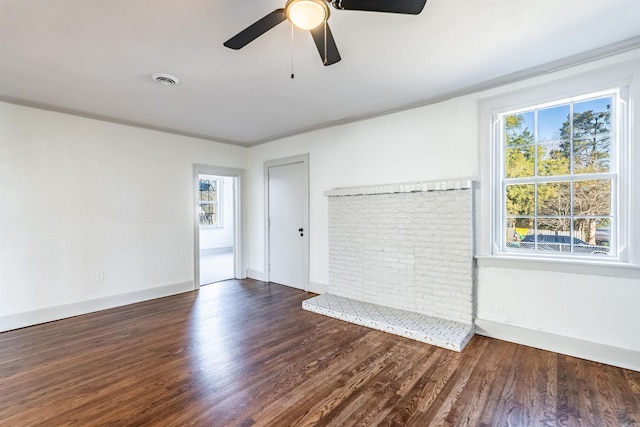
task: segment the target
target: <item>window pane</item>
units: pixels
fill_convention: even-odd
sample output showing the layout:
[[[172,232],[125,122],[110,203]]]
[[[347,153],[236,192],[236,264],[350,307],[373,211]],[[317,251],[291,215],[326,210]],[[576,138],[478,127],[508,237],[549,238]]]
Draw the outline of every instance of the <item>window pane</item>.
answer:
[[[208,214],[212,214],[212,215],[216,213],[216,205],[212,203],[213,204],[203,204],[201,205],[202,211]]]
[[[200,201],[217,201],[217,180],[200,180],[199,183],[200,197]]]
[[[609,172],[610,168],[610,138],[608,134],[603,136],[598,136],[588,139],[575,140],[573,145],[574,173],[578,174],[585,173]]]
[[[519,146],[527,144],[533,144],[535,140],[534,137],[534,111],[524,113],[504,116],[504,124],[505,144],[508,146]]]
[[[535,237],[536,243],[535,249],[539,251],[552,252],[571,252],[571,223],[570,219],[564,218],[538,218],[538,229]]]
[[[607,134],[610,132],[611,98],[607,97],[579,102],[574,104],[573,125],[573,137],[580,138],[587,136],[593,136],[603,134]]]
[[[574,252],[578,254],[599,255],[605,255],[609,254],[609,248],[611,236],[610,218],[580,218],[575,220],[574,227]]]
[[[538,215],[551,216],[571,216],[571,207],[570,182],[555,182],[553,183],[538,183],[537,202]]]
[[[535,226],[535,220],[532,218],[520,218],[516,217],[514,218],[507,218],[506,225],[506,236],[507,247],[514,248],[521,248],[521,242],[527,235],[531,235]]]
[[[604,247],[609,247],[611,243],[611,220],[608,218],[596,218],[596,227],[595,232],[593,238],[593,244]],[[590,239],[582,239],[588,241]]]
[[[568,134],[568,128],[570,124],[569,120],[570,116],[570,108],[568,104],[555,107],[544,109],[538,111],[537,136],[539,142],[550,141],[554,141],[562,139],[563,129],[565,134]]]
[[[200,214],[199,216],[200,220],[200,225],[217,225],[217,205],[214,203],[200,203]]]
[[[520,184],[516,185],[506,185],[506,213],[511,216],[526,215],[534,215],[535,211],[535,188],[534,184]]]
[[[508,244],[509,247],[546,252],[571,252],[570,220],[562,218],[545,218],[538,220],[538,229],[515,229],[521,232],[516,231],[513,236],[511,244]],[[515,241],[517,237],[521,238],[519,242]]]
[[[545,236],[557,236],[561,235],[568,236],[570,235],[570,229],[571,223],[570,219],[566,218],[539,218],[538,223],[537,234]],[[557,242],[563,239],[554,237],[552,238],[546,237],[538,240],[550,242]]]
[[[569,142],[554,142],[552,143],[538,144],[538,176],[547,176],[566,175],[570,174],[570,169]]]
[[[607,216],[611,215],[611,180],[606,179],[600,180],[583,180],[574,182],[574,216]]]
[[[534,146],[522,146],[524,147],[508,148],[505,151],[505,173],[507,178],[513,178],[530,177],[534,176]]]

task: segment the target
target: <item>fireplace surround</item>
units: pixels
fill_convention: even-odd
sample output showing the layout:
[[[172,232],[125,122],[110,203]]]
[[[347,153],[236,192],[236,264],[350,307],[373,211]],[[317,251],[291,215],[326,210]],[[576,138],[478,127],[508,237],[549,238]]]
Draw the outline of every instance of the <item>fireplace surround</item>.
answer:
[[[433,344],[460,351],[473,334],[474,309],[473,224],[472,180],[447,180],[331,189],[324,194],[329,198],[329,276],[328,293],[304,302],[305,309]]]

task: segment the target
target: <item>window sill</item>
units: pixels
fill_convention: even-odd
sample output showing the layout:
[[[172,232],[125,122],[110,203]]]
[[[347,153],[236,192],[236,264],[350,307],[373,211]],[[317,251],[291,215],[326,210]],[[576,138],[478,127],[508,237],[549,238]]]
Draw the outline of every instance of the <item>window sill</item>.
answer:
[[[606,261],[558,259],[539,257],[535,257],[500,255],[479,255],[475,257],[478,267],[488,267],[518,269],[547,271],[576,274],[583,274],[597,276],[604,276],[636,279],[640,278],[640,266],[634,264],[624,263],[616,261]]]

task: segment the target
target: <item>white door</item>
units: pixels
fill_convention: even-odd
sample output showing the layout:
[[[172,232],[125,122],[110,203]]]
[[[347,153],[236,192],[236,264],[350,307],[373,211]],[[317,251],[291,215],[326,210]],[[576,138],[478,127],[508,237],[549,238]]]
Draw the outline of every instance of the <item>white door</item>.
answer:
[[[268,218],[269,246],[268,250],[269,274],[269,281],[305,290],[307,286],[308,268],[308,174],[306,161],[268,167]]]

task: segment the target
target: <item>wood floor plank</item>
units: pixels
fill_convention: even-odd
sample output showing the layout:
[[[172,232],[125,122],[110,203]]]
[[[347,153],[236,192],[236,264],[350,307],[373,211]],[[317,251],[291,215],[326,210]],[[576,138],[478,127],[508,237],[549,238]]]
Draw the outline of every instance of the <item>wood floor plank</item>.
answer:
[[[435,347],[426,347],[424,352],[420,352],[414,357],[409,354],[395,362],[393,369],[387,377],[375,378],[372,386],[366,389],[367,394],[359,393],[352,403],[350,411],[351,417],[344,413],[336,419],[336,424],[347,425],[351,424],[364,427],[371,425],[406,425],[406,421],[417,409],[417,402],[412,394],[408,393],[433,365],[442,359],[441,355],[447,352]],[[407,340],[399,340],[400,345],[407,345],[411,353],[414,344]]]
[[[630,389],[625,387],[617,387],[610,390],[607,401],[596,399],[595,404],[600,404],[603,413],[609,418],[614,420],[622,425],[640,426],[640,415],[638,412],[638,403]],[[604,384],[609,383],[625,382],[625,377],[624,372],[610,366],[600,364],[593,362],[588,362],[586,366],[591,366],[593,371],[599,372],[604,371],[605,375],[601,376],[595,373],[599,378],[597,390],[602,390]],[[599,395],[599,391],[594,391],[593,396]]]
[[[434,402],[416,421],[420,424],[430,423],[452,425],[457,421],[454,409],[461,395],[488,346],[488,341],[474,338],[468,345],[474,350],[468,354],[472,357],[460,357],[460,362],[452,375],[448,377],[443,387],[437,396]]]
[[[510,360],[505,358],[505,350],[512,346],[503,346],[501,342],[495,341],[490,344],[495,344],[490,351],[484,351],[483,363],[478,363],[474,369],[468,382],[462,390],[458,398],[447,417],[447,420],[454,425],[476,426],[480,424],[484,407],[490,407],[497,402],[502,393],[496,393],[492,401],[492,391],[498,389],[502,389],[504,384],[499,375],[504,365],[501,361]]]
[[[552,399],[553,395],[549,396],[549,391],[548,384],[549,378],[546,374],[547,370],[554,365],[553,358],[547,361],[549,352],[537,349],[526,349],[530,356],[527,360],[527,367],[517,389],[516,398],[522,409],[522,419],[524,424],[529,425],[540,425],[553,424],[554,416],[553,414],[555,405]]]
[[[496,340],[492,340],[489,344],[491,350],[488,354],[489,359],[487,361],[488,365],[495,368],[496,371],[493,383],[489,389],[485,401],[477,418],[477,425],[486,427],[498,425],[502,414],[499,409],[501,404],[506,400],[504,390],[510,377],[510,371],[513,365],[513,361],[517,359],[517,353],[521,348],[518,346],[514,346],[507,342]],[[473,389],[469,388],[468,393],[474,393]]]
[[[219,426],[500,426],[531,425],[554,426],[631,426],[640,424],[640,373],[479,336],[474,337],[461,354],[301,310],[302,301],[312,296],[299,290],[252,280],[235,280],[207,286],[201,290],[44,324],[0,334],[0,426]]]

